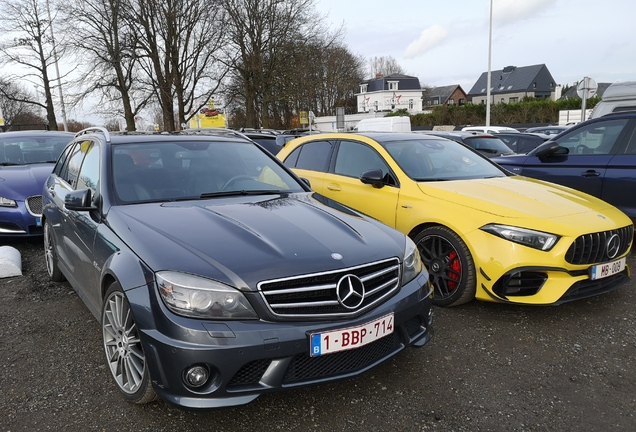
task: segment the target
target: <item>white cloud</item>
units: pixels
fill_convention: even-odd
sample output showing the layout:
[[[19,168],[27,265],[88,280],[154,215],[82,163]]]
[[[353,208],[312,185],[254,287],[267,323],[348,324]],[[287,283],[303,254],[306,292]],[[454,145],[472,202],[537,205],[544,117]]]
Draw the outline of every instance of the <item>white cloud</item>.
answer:
[[[419,38],[408,45],[405,51],[405,58],[411,58],[417,57],[428,51],[440,44],[447,37],[448,33],[441,25],[434,25],[424,30],[423,30]]]
[[[544,11],[556,2],[553,0],[498,0],[493,2],[493,20],[499,23],[508,23],[528,18],[538,12]]]

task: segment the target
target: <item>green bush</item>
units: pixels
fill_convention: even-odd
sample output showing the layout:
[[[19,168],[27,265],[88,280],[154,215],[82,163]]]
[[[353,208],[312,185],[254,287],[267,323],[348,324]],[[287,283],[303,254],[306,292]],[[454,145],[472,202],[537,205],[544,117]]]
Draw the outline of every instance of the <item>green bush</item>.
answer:
[[[544,99],[527,98],[518,103],[501,103],[491,105],[491,124],[514,124],[537,123],[557,123],[559,119],[559,111],[581,109],[581,99],[567,99],[555,101]],[[486,104],[468,104],[463,106],[451,105],[441,105],[433,107],[430,114],[416,114],[410,116],[412,126],[455,125],[484,124],[486,119]],[[600,97],[596,96],[587,100],[586,108],[591,109],[600,101]],[[400,110],[388,115],[409,115],[405,110]]]

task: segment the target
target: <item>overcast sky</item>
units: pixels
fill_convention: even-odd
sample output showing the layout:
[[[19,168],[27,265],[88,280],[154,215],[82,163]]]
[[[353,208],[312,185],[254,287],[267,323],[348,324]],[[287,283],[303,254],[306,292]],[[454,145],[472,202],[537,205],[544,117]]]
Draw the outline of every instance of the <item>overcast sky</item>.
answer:
[[[315,0],[317,9],[335,29],[344,23],[345,30],[344,43],[355,54],[370,58],[377,56],[392,56],[411,75],[418,77],[422,85],[438,86],[460,84],[468,93],[481,74],[488,70],[488,45],[490,0]],[[557,84],[572,84],[587,76],[594,79],[597,83],[636,80],[636,1],[629,0],[493,0],[491,69],[498,70],[510,65],[523,66],[545,63]]]

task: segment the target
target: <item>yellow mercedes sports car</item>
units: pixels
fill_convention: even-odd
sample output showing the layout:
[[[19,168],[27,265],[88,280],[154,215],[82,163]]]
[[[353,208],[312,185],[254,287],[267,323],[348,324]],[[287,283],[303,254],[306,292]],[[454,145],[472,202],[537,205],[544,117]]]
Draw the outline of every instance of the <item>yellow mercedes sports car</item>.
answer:
[[[436,290],[435,303],[440,306],[458,305],[474,299],[521,304],[552,305],[612,291],[630,278],[630,270],[626,263],[634,233],[632,221],[618,209],[592,196],[573,189],[512,174],[462,144],[439,137],[412,133],[322,133],[298,138],[287,143],[277,156],[300,177],[308,180],[314,191],[367,214],[409,235],[417,244]]]

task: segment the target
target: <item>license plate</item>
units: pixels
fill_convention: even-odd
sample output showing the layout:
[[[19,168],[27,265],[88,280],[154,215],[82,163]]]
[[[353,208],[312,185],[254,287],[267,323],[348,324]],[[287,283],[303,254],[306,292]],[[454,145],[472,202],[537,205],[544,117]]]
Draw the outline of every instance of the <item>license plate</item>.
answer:
[[[624,270],[626,262],[626,258],[625,257],[618,260],[608,263],[596,265],[590,268],[590,279],[595,280],[605,278],[613,275],[619,273]]]
[[[310,335],[311,349],[310,356],[315,357],[323,355],[357,348],[366,345],[394,332],[394,316],[392,313],[360,326],[320,333],[315,333]]]

